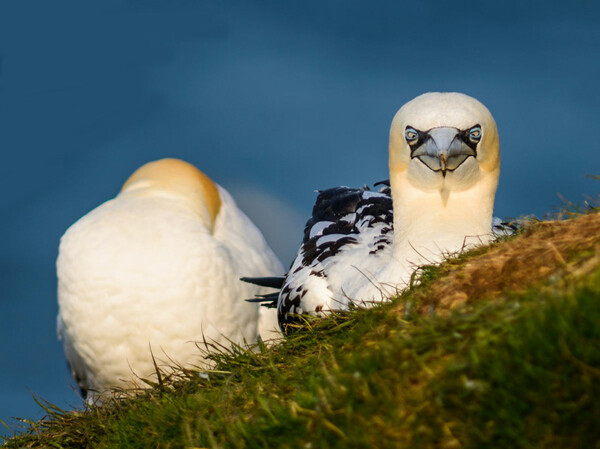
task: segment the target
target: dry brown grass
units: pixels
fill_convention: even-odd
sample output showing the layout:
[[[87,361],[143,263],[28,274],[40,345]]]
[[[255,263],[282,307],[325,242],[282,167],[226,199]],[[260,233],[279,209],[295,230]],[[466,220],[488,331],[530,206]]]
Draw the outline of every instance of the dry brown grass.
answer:
[[[443,267],[442,276],[419,296],[416,309],[418,313],[429,314],[432,308],[439,314],[472,301],[495,297],[506,291],[519,292],[532,287],[547,279],[560,270],[571,276],[581,276],[593,269],[600,263],[600,214],[596,213],[562,221],[550,221],[533,224],[522,234],[512,240],[493,247],[483,254],[471,258],[465,263],[459,265],[450,263]],[[399,304],[399,308],[403,309],[403,304]]]

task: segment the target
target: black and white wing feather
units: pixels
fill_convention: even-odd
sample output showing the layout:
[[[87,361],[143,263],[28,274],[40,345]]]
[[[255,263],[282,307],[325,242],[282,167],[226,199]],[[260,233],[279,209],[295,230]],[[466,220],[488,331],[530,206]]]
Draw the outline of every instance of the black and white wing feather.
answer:
[[[278,303],[278,315],[280,326],[293,321],[295,315],[306,313],[319,315],[328,311],[346,309],[354,299],[346,296],[343,287],[350,286],[352,278],[359,278],[362,283],[366,282],[361,268],[377,266],[383,255],[388,257],[392,242],[393,212],[389,187],[385,186],[379,191],[373,191],[367,188],[353,189],[346,187],[337,187],[320,192],[313,209],[313,214],[306,224],[302,245],[283,284]]]
[[[495,238],[507,237],[515,234],[520,229],[519,222],[512,220],[504,220],[497,217],[493,217],[492,222],[492,233]]]

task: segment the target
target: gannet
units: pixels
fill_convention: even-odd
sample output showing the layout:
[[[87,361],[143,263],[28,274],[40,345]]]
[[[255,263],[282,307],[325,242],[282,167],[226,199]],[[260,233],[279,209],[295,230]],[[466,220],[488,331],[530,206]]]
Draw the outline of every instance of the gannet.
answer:
[[[203,341],[225,346],[255,342],[259,334],[265,339],[274,338],[278,332],[275,311],[259,311],[257,305],[244,303],[243,298],[261,292],[239,280],[241,274],[283,273],[284,269],[257,228],[238,208],[229,193],[192,165],[178,159],[163,159],[145,164],[131,175],[117,196],[94,209],[71,226],[61,238],[57,263],[59,313],[57,319],[57,327],[71,371],[84,396],[92,403],[107,389],[141,387],[146,385],[139,379],[152,379],[155,373],[155,362],[162,371],[177,365],[182,367],[207,366],[199,346],[204,347]]]
[[[285,278],[247,279],[255,283],[281,287],[279,294],[267,295],[254,301],[275,301],[282,330],[300,314],[323,315],[331,311],[347,310],[351,305],[365,307],[384,301],[407,286],[413,273],[419,266],[439,263],[449,255],[490,242],[494,234],[510,234],[510,229],[492,216],[500,168],[500,148],[496,123],[487,108],[477,100],[461,93],[425,93],[400,107],[391,124],[389,146],[390,183],[377,191],[339,187],[320,192],[305,228],[303,242]]]

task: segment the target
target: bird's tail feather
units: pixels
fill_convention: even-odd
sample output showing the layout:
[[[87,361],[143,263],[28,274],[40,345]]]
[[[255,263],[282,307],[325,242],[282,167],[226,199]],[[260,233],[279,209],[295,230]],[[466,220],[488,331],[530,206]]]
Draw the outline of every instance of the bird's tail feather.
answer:
[[[242,281],[263,287],[266,287],[278,289],[278,291],[276,292],[263,295],[258,295],[254,298],[248,299],[244,301],[255,303],[259,303],[261,306],[269,308],[277,308],[277,306],[279,295],[279,291],[283,286],[285,280],[285,276],[273,276],[271,277],[245,277],[241,278]]]

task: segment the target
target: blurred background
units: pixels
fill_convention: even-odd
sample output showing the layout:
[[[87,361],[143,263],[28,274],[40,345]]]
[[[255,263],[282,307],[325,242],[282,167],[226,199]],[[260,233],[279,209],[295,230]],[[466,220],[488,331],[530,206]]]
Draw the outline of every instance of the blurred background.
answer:
[[[439,1],[245,1],[107,0],[94,2],[7,0],[0,3],[0,147],[1,151],[0,236],[0,418],[13,427],[13,417],[37,419],[44,415],[32,398],[32,393],[65,408],[81,406],[55,334],[56,298],[55,260],[60,236],[72,222],[116,194],[130,173],[144,162],[168,156],[182,158],[196,165],[229,190],[264,233],[286,267],[292,261],[317,190],[337,185],[361,186],[387,178],[387,144],[389,124],[399,106],[426,91],[460,91],[480,99],[493,113],[499,126],[502,148],[502,171],[496,204],[496,216],[554,213],[561,204],[560,195],[578,204],[599,192],[600,183],[585,176],[600,173],[600,3],[591,0],[533,1],[509,0]]]

